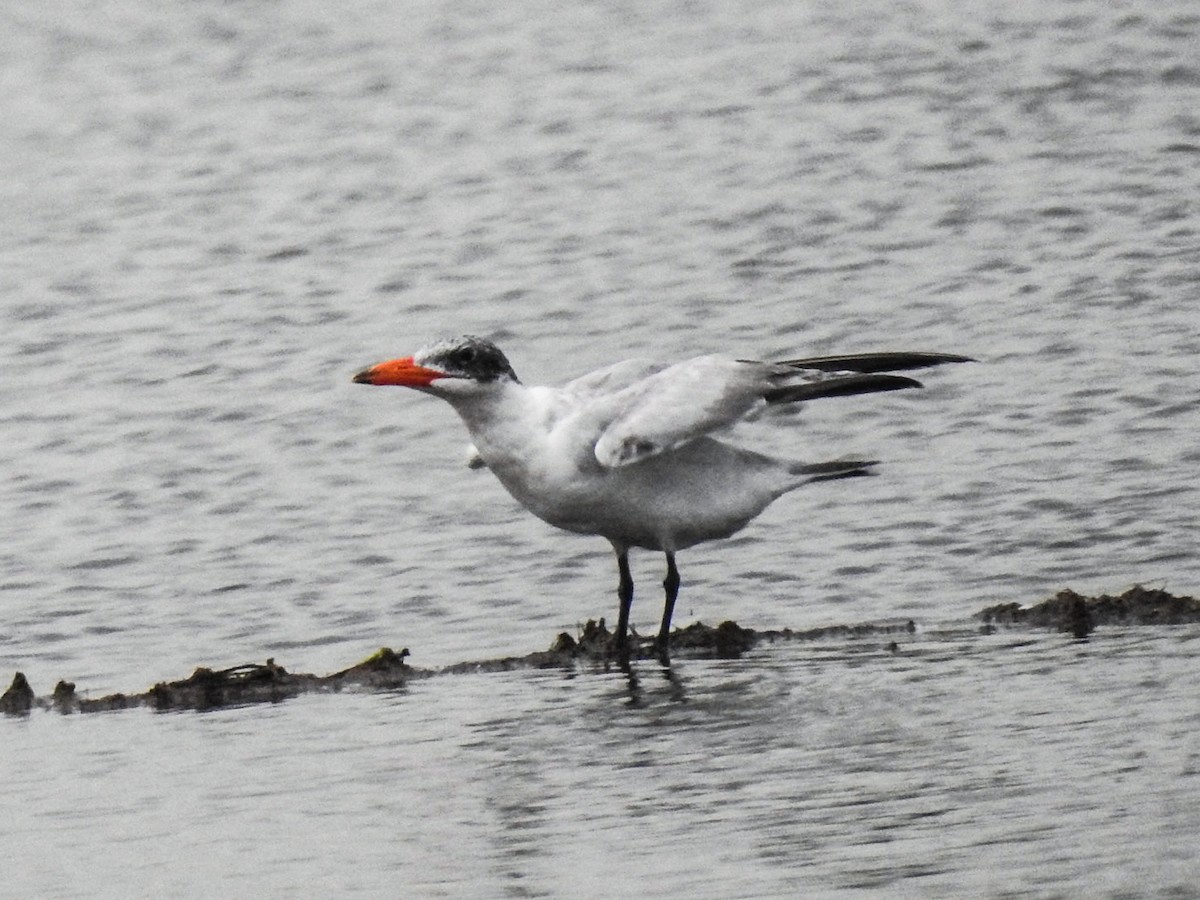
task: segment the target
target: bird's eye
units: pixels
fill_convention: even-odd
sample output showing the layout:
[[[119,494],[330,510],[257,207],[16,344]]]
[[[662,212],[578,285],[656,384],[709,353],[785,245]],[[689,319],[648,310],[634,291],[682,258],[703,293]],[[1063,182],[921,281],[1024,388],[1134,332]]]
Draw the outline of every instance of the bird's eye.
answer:
[[[476,359],[477,353],[474,347],[463,347],[457,354],[459,363],[464,364],[472,364]]]

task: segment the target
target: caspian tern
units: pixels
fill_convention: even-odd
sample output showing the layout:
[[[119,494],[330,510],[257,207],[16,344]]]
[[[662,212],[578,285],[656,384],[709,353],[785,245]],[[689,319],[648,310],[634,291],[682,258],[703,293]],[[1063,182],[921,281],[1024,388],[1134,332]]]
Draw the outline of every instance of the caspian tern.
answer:
[[[680,582],[674,554],[701,542],[728,537],[744,527],[780,495],[811,482],[868,474],[875,461],[851,459],[813,464],[770,457],[715,438],[713,433],[731,426],[766,406],[814,399],[922,387],[916,380],[886,373],[970,360],[962,356],[940,353],[872,353],[763,362],[708,355],[669,365],[633,359],[591,372],[560,387],[526,386],[519,380],[505,355],[489,340],[466,336],[430,344],[411,356],[382,362],[355,374],[354,383],[406,386],[449,401],[466,425],[479,458],[521,505],[549,524],[568,531],[608,538],[616,554],[619,572],[619,616],[613,641],[623,660],[628,660],[627,631],[634,588],[627,555],[633,546],[666,553],[665,603],[658,638],[659,655],[666,658],[671,620]]]

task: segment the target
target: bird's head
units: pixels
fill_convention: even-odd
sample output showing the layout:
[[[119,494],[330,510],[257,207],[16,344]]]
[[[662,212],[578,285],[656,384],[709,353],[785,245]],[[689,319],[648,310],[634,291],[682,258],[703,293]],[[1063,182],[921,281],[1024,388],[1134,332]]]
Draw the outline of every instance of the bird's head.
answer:
[[[478,393],[480,386],[519,381],[505,355],[491,341],[473,336],[462,336],[429,344],[411,356],[381,362],[357,373],[353,378],[354,383],[377,385],[400,385],[450,398]]]

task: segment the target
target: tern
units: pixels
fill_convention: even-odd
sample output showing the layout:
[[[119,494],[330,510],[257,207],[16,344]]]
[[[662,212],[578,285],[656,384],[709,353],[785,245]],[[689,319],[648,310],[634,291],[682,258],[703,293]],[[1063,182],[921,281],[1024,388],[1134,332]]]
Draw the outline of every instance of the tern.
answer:
[[[619,612],[613,641],[622,661],[628,662],[627,634],[634,587],[627,556],[633,546],[661,552],[666,556],[665,602],[656,644],[661,658],[667,659],[670,625],[680,585],[675,554],[699,543],[728,537],[743,528],[779,496],[808,483],[869,474],[876,460],[850,459],[813,463],[776,458],[746,449],[714,436],[767,407],[816,399],[922,387],[918,380],[889,373],[971,360],[955,354],[918,352],[867,353],[762,362],[708,354],[670,365],[631,359],[586,374],[557,388],[522,384],[504,353],[493,342],[472,335],[432,343],[411,356],[378,363],[355,374],[354,383],[404,386],[442,398],[456,410],[470,434],[479,465],[487,466],[519,504],[547,523],[567,531],[607,538],[617,556]]]

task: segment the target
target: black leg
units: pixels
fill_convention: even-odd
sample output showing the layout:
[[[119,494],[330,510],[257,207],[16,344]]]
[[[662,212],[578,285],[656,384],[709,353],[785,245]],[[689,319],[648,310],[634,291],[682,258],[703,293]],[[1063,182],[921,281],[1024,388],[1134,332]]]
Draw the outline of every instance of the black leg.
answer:
[[[619,606],[619,613],[615,637],[616,645],[620,658],[624,661],[628,660],[627,634],[634,587],[628,560],[628,551],[624,549],[617,549],[617,559],[620,577],[618,590]]]
[[[672,616],[680,585],[680,576],[676,567],[674,552],[666,552],[667,566],[667,573],[663,583],[665,594],[663,617],[657,641],[660,654],[665,657],[668,650],[669,639]]]

